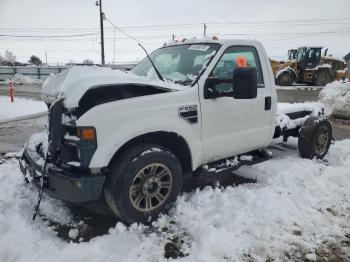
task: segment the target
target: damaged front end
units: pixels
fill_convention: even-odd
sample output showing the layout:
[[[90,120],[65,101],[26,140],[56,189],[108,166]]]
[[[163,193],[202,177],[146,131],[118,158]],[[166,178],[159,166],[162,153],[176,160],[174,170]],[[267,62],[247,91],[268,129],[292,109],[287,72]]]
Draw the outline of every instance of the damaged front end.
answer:
[[[96,132],[93,127],[76,127],[74,117],[63,105],[63,99],[57,99],[50,107],[48,132],[33,135],[26,143],[23,154],[20,160],[20,167],[26,179],[32,182],[40,188],[40,181],[45,173],[46,178],[43,186],[45,192],[52,196],[69,202],[78,203],[88,202],[98,200],[101,194],[105,177],[100,174],[92,174],[88,167],[91,159],[97,147]]]

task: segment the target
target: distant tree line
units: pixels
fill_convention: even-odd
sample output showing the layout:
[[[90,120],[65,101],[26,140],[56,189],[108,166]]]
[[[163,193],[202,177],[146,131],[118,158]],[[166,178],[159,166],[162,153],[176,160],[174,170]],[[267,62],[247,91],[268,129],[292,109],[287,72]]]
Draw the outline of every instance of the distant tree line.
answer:
[[[0,65],[5,66],[21,66],[34,65],[39,66],[43,64],[41,59],[37,56],[35,55],[31,55],[29,61],[28,59],[28,63],[21,63],[16,60],[16,57],[13,52],[14,51],[6,50],[2,56],[0,52]],[[93,60],[89,59],[84,59],[82,62],[83,65],[92,65],[94,64]],[[72,61],[69,63],[66,64],[77,64]]]

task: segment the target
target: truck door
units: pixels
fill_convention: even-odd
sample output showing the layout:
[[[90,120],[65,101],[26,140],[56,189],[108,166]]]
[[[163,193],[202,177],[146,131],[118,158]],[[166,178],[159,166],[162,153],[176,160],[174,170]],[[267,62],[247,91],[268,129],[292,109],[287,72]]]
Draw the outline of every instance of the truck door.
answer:
[[[203,91],[208,86],[206,83],[209,78],[217,79],[219,83],[212,86],[217,92],[224,92],[227,96],[215,98],[204,98],[203,94],[199,96],[201,99],[202,121],[202,135],[204,154],[204,160],[208,162],[243,153],[263,147],[269,142],[272,136],[275,116],[272,116],[271,104],[275,101],[275,97],[271,99],[271,90],[269,82],[269,76],[265,60],[261,61],[257,49],[252,46],[232,46],[227,48],[209,74],[199,85],[203,85]],[[257,76],[258,88],[257,97],[252,99],[234,99],[231,94],[233,89],[233,70],[238,66],[254,66],[257,70]]]

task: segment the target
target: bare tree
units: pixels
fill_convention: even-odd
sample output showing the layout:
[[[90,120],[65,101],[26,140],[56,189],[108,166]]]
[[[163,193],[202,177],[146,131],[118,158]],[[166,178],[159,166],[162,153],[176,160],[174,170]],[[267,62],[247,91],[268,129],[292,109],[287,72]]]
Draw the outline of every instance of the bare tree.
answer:
[[[16,57],[12,51],[6,50],[4,56],[4,61],[10,64],[14,64],[16,61]]]

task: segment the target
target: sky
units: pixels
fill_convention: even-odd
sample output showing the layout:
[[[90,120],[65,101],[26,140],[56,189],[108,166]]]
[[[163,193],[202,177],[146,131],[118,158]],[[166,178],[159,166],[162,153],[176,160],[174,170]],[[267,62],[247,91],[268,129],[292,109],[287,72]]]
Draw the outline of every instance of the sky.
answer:
[[[161,0],[135,1],[102,0],[103,10],[108,21],[104,20],[105,34],[105,50],[107,63],[121,63],[141,60],[144,56],[143,50],[137,45],[137,41],[141,42],[145,47],[150,52],[170,41],[174,33],[176,39],[203,37],[203,24],[207,23],[207,37],[215,35],[221,38],[255,39],[263,43],[269,56],[275,59],[286,59],[287,49],[307,45],[320,45],[329,48],[329,53],[341,58],[350,51],[350,0],[295,0],[291,1],[269,0],[181,0],[171,1]],[[69,62],[81,62],[85,59],[91,59],[96,63],[100,63],[99,9],[95,4],[95,0],[0,0],[0,52],[2,56],[7,49],[13,51],[19,62],[27,62],[32,54],[37,55],[45,62],[45,52],[49,64],[63,64]],[[114,28],[109,21],[123,31],[121,32]],[[84,35],[71,37],[67,35]]]

